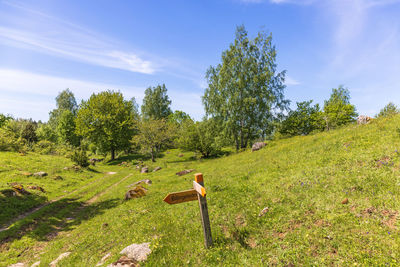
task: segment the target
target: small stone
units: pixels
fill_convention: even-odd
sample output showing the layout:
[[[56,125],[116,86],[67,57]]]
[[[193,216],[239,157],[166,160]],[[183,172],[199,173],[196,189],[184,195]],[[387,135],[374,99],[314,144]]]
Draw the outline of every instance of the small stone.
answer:
[[[66,252],[61,254],[55,259],[55,260],[51,262],[49,266],[52,267],[56,267],[58,262],[62,260],[64,258],[70,255],[72,253],[70,252]]]
[[[23,263],[17,263],[13,264],[8,266],[9,267],[23,267],[26,265]]]
[[[104,263],[111,255],[111,253],[107,253],[104,257],[102,257],[100,261],[96,264],[96,266],[100,266],[104,264]]]
[[[33,267],[38,267],[40,265],[40,261],[38,261],[34,263],[30,266]]]
[[[28,172],[22,172],[21,174],[25,176],[29,176],[27,177],[34,175],[32,173]]]
[[[116,174],[116,172],[107,172],[106,174],[112,175]]]
[[[146,166],[141,169],[141,173],[148,173],[148,167]]]
[[[63,178],[61,176],[57,175],[53,177],[53,180],[63,180]]]
[[[153,172],[154,172],[158,171],[162,169],[161,167],[157,167],[155,168],[154,168]]]
[[[146,183],[144,184],[151,185],[152,183],[153,182],[149,179],[144,179],[139,181],[138,181],[127,186],[128,187],[130,187],[141,184],[142,183]]]
[[[46,172],[41,171],[36,173],[32,174],[35,176],[41,177],[44,177],[48,175]]]
[[[265,207],[259,214],[258,216],[261,217],[266,214],[269,210],[269,207]]]
[[[194,171],[194,169],[188,169],[186,170],[181,171],[177,173],[176,174],[176,175],[181,176],[189,173]]]
[[[348,198],[346,198],[340,203],[343,204],[348,204],[349,202]]]
[[[151,253],[150,244],[151,243],[143,243],[141,244],[133,244],[123,249],[120,253],[120,254],[125,255],[130,259],[140,262],[140,261],[144,261],[146,260],[148,255]]]
[[[134,267],[139,266],[137,262],[138,261],[136,261],[125,256],[121,256],[119,260],[113,263],[108,265],[107,267]]]

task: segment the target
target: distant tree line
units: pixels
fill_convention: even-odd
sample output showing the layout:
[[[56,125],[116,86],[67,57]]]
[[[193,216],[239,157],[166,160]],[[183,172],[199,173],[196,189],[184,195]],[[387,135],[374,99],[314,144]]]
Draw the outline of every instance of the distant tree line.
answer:
[[[0,151],[22,151],[31,150],[47,154],[51,153],[68,154],[77,161],[85,161],[87,151],[96,154],[110,155],[110,159],[114,160],[118,153],[130,153],[134,152],[146,154],[154,161],[165,148],[177,148],[195,152],[205,158],[220,154],[223,147],[231,146],[238,150],[251,146],[255,141],[309,134],[320,131],[328,131],[355,121],[357,114],[355,106],[351,104],[349,90],[342,86],[333,89],[329,99],[325,101],[323,107],[318,104],[313,104],[313,100],[296,103],[297,108],[291,111],[289,107],[290,102],[284,97],[285,81],[285,71],[278,72],[276,60],[277,53],[270,34],[261,31],[254,39],[249,38],[244,26],[238,26],[236,33],[236,38],[221,55],[221,62],[215,66],[210,66],[206,73],[207,85],[202,100],[206,113],[202,120],[196,121],[183,111],[173,110],[165,83],[145,89],[143,102],[140,108],[135,99],[125,99],[122,93],[110,90],[91,95],[89,99],[85,100],[78,104],[73,93],[68,89],[60,92],[56,98],[56,108],[50,111],[48,123],[22,119],[15,119],[7,115],[0,114]],[[398,114],[399,110],[392,102],[379,111],[378,117],[386,117]]]

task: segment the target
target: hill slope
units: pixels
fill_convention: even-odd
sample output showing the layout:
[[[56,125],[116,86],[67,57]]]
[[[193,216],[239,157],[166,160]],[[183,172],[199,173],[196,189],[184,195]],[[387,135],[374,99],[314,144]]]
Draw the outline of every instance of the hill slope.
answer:
[[[400,123],[400,115],[388,120],[377,120],[368,125],[359,126],[353,125],[334,131],[270,142],[266,148],[253,153],[249,151],[209,160],[191,160],[192,154],[187,153],[181,158],[176,155],[180,152],[173,150],[155,163],[163,168],[159,172],[141,174],[133,168],[124,168],[116,165],[99,167],[118,172],[109,179],[100,180],[92,190],[84,190],[54,206],[50,205],[40,214],[16,223],[7,231],[0,233],[0,266],[18,262],[32,263],[40,260],[44,267],[64,251],[72,252],[59,266],[93,266],[107,253],[112,253],[107,263],[117,260],[122,249],[133,243],[151,242],[152,252],[145,264],[150,266],[215,265],[305,265],[396,264],[400,262],[398,214],[400,206],[400,136],[397,128]],[[174,173],[190,168],[203,173],[207,195],[214,245],[212,249],[204,249],[198,204],[194,201],[171,206],[161,201],[167,193],[191,188],[193,173],[179,177]],[[153,180],[145,197],[128,201],[122,201],[129,184],[144,178]],[[263,216],[259,217],[260,211],[267,206],[270,210]],[[96,195],[95,202],[86,203]],[[349,203],[341,204],[347,198]],[[117,182],[118,186],[109,186]]]

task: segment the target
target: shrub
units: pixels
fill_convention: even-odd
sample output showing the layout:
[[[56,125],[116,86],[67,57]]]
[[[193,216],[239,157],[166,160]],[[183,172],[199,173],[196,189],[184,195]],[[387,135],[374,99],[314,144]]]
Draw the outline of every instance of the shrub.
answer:
[[[0,151],[18,151],[22,149],[24,145],[23,141],[15,137],[15,135],[11,132],[6,129],[0,128]]]
[[[40,154],[53,154],[55,151],[55,144],[47,140],[40,140],[34,147],[34,151]]]
[[[75,150],[72,155],[71,158],[72,161],[78,165],[82,167],[88,167],[89,165],[89,160],[85,150],[81,149],[79,150]]]
[[[390,102],[384,108],[380,110],[379,114],[376,116],[377,118],[384,117],[389,117],[400,113],[400,111],[396,105],[394,103]]]

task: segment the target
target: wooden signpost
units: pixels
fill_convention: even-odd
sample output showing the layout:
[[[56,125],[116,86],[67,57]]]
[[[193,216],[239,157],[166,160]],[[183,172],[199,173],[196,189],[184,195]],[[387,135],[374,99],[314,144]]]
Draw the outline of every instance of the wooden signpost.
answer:
[[[198,199],[199,203],[201,219],[203,228],[204,235],[205,247],[208,248],[212,246],[212,239],[210,223],[208,214],[208,210],[206,196],[206,191],[204,187],[203,175],[200,172],[195,175],[195,181],[193,181],[193,189],[184,191],[171,193],[167,195],[163,200],[169,204],[176,204],[191,201]]]

